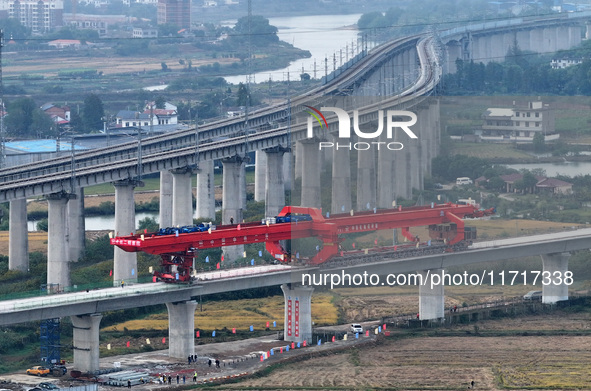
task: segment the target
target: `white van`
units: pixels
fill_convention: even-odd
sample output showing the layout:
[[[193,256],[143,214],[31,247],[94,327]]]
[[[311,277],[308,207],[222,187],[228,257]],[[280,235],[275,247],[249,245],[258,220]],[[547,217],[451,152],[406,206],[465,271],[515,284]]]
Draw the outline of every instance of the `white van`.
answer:
[[[456,185],[462,185],[471,184],[474,182],[468,177],[458,177],[456,180]]]

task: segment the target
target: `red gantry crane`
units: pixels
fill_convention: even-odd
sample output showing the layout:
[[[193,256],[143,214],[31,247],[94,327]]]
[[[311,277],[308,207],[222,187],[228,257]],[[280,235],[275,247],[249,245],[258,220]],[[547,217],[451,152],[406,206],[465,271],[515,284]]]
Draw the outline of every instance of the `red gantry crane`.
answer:
[[[275,258],[282,261],[291,261],[291,255],[281,245],[279,241],[312,237],[322,240],[323,244],[316,255],[309,260],[308,264],[320,264],[337,255],[342,234],[400,228],[403,236],[413,243],[419,240],[409,232],[409,227],[428,226],[431,239],[440,241],[449,246],[475,238],[473,234],[465,235],[465,227],[462,218],[474,218],[495,214],[494,208],[480,211],[476,206],[447,203],[392,209],[381,209],[363,212],[356,212],[323,216],[319,209],[293,206],[285,206],[277,217],[265,219],[263,223],[257,222],[216,226],[204,225],[189,227],[162,229],[158,232],[116,237],[109,242],[128,252],[143,252],[161,255],[164,272],[156,272],[156,276],[167,281],[190,281],[191,277],[193,258],[198,250],[210,248],[265,242],[267,251]]]

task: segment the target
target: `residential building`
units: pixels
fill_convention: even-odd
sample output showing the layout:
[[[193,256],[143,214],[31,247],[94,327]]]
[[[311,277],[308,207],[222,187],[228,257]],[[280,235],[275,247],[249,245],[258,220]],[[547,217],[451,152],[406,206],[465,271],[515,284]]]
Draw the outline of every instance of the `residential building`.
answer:
[[[54,105],[50,103],[48,103],[41,106],[41,108],[56,124],[63,125],[69,123],[71,118],[70,115],[71,114],[70,109],[68,106],[59,107]]]
[[[191,29],[191,0],[158,0],[157,9],[157,24],[163,24],[167,23],[176,25],[181,29]]]
[[[116,127],[142,127],[146,128],[150,126],[150,114],[141,113],[134,111],[122,110],[117,113],[116,117]]]
[[[582,59],[552,59],[551,62],[551,67],[554,69],[561,69],[569,67],[575,65],[581,64],[583,61]]]
[[[482,127],[481,141],[504,142],[532,142],[535,134],[540,133],[545,136],[546,141],[554,140],[559,137],[555,132],[554,113],[548,104],[544,104],[540,101],[534,101],[526,104],[518,105],[514,104],[512,108],[488,108],[484,116],[484,123]]]
[[[79,40],[67,39],[57,39],[59,40],[55,40],[48,42],[48,46],[50,46],[58,49],[71,48],[76,48],[76,49],[80,47],[81,43]]]
[[[13,18],[17,20],[24,26],[31,29],[32,33],[36,34],[40,34],[52,31],[63,27],[63,0],[0,0],[0,17],[7,18]]]
[[[133,29],[133,38],[157,38],[158,36],[158,30],[153,28],[145,28],[137,27]]]
[[[554,178],[549,178],[541,176],[536,176],[537,182],[533,188],[528,190],[528,192],[537,192],[539,193],[544,192],[554,194],[571,194],[573,190],[572,191],[573,184]],[[519,173],[513,173],[515,174],[501,175],[500,177],[505,183],[505,189],[507,193],[513,193],[518,191],[515,188],[515,182],[523,179],[523,174]]]

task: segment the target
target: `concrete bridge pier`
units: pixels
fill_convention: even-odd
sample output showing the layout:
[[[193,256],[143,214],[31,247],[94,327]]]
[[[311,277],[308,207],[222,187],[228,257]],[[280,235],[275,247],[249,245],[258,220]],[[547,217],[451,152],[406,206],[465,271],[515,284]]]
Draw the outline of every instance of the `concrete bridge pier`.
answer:
[[[280,146],[269,149],[267,149],[263,152],[266,156],[265,201],[265,216],[276,216],[285,205],[285,190],[283,166],[284,161],[283,156],[287,149]]]
[[[143,185],[142,183],[134,180],[121,180],[113,183],[115,188],[115,236],[123,236],[135,232],[135,213],[134,188],[138,185]],[[121,281],[130,282],[137,282],[137,253],[127,252],[115,247],[114,252],[114,261],[113,282],[115,286],[119,285]]]
[[[443,269],[433,269],[431,270],[423,270],[418,272],[422,277],[423,283],[419,285],[419,316],[421,320],[442,320],[444,317],[444,296],[443,273]],[[441,277],[439,281],[440,285],[431,285],[432,277],[433,274],[437,274]],[[436,278],[434,282],[438,282]]]
[[[27,215],[26,204],[26,198],[17,199],[10,202],[9,219],[9,270],[17,270],[27,272],[29,268],[28,241]]]
[[[377,206],[380,208],[391,208],[393,200],[396,200],[397,194],[397,183],[395,179],[396,174],[401,175],[405,172],[400,168],[398,160],[400,160],[402,155],[402,151],[392,151],[385,148],[380,148],[378,152],[377,169]],[[388,142],[383,132],[380,141]],[[396,162],[395,159],[396,153],[398,153]],[[396,173],[398,169],[400,172]]]
[[[204,218],[214,220],[215,218],[215,190],[214,167],[214,161],[212,160],[199,161],[199,166],[197,174],[196,191],[196,205],[195,218]]]
[[[266,189],[265,188],[267,173],[267,156],[266,152],[258,149],[255,153],[255,181],[254,196],[254,200],[258,202],[265,200]]]
[[[357,187],[356,210],[361,211],[371,209],[376,207],[376,177],[375,156],[375,152],[373,148],[366,150],[358,150],[357,169]]]
[[[172,226],[177,226],[181,227],[193,224],[192,215],[193,217],[192,206],[192,194],[191,181],[193,170],[188,167],[184,167],[172,170],[171,170],[173,181],[172,208]]]
[[[350,150],[346,148],[341,148],[339,149],[334,149],[332,156],[332,181],[331,204],[331,213],[335,214],[348,212],[352,209],[351,190],[350,180],[351,176],[351,171]],[[339,141],[338,134],[332,133],[334,146],[337,146]]]
[[[74,194],[62,193],[55,193],[47,196],[48,204],[48,250],[47,257],[48,261],[47,272],[47,284],[57,284],[58,289],[61,290],[70,286],[70,277],[68,251],[69,241],[67,237],[66,211],[68,201],[76,196]]]
[[[311,304],[311,298],[314,288],[301,286],[294,286],[291,284],[282,284],[281,288],[284,294],[285,305],[284,316],[284,340],[291,342],[303,342],[305,339],[310,344],[312,337]]]
[[[67,204],[68,226],[69,250],[68,255],[69,261],[74,262],[78,261],[83,256],[85,248],[85,230],[84,207],[84,189],[80,187],[76,192],[76,198],[70,199]]]
[[[293,161],[293,155],[290,149],[283,154],[283,178],[285,190],[290,191],[292,188],[292,182],[294,178],[292,173]]]
[[[73,351],[74,369],[84,372],[93,372],[99,370],[99,336],[100,322],[102,318],[102,314],[98,313],[92,314],[70,316],[73,327]]]
[[[301,202],[301,206],[318,208],[321,207],[320,174],[321,172],[319,146],[319,140],[315,138],[313,139],[307,139],[299,141],[297,148],[302,150],[301,154],[302,168]]]
[[[554,304],[560,301],[568,300],[568,286],[565,282],[565,274],[568,270],[568,262],[571,256],[567,251],[563,253],[557,253],[541,255],[544,273],[549,272],[550,274],[546,280],[551,282],[551,283],[542,287],[542,302],[546,304]]]
[[[172,227],[172,217],[173,203],[172,199],[173,195],[173,176],[171,172],[167,170],[161,170],[160,173],[159,208],[159,225],[161,228]]]
[[[194,328],[195,330],[194,318],[197,305],[197,301],[185,301],[187,302],[166,303],[169,319],[169,357],[172,357],[186,360],[187,357],[195,353]]]
[[[295,146],[295,154],[294,171],[294,175],[293,179],[296,180],[294,179],[302,178],[303,162],[303,147],[300,142],[294,144]]]
[[[242,182],[245,166],[243,157],[236,156],[222,160],[223,168],[222,224],[227,225],[233,222],[235,225],[242,223],[243,217],[243,198],[246,190]],[[234,261],[243,256],[244,249],[244,245],[239,245],[235,246],[227,246],[223,247],[223,252],[225,260],[230,261]]]

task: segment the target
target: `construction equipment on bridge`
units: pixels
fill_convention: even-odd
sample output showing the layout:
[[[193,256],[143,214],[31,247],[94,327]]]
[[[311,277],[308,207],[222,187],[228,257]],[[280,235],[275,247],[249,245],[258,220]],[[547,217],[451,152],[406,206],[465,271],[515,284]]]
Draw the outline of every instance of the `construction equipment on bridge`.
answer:
[[[341,253],[340,244],[343,239],[338,235],[401,228],[402,235],[410,241],[409,247],[420,247],[419,239],[410,233],[409,227],[429,226],[430,236],[429,246],[438,243],[443,251],[457,251],[466,247],[477,237],[475,228],[466,228],[462,219],[488,216],[495,213],[495,209],[480,210],[473,205],[461,205],[450,203],[391,209],[376,209],[372,211],[356,212],[323,216],[320,209],[291,206],[284,207],[278,216],[258,222],[216,226],[208,224],[176,228],[164,228],[157,232],[131,235],[111,238],[110,243],[128,252],[143,252],[161,255],[162,271],[154,272],[156,277],[165,281],[178,282],[191,282],[193,260],[197,251],[203,249],[265,242],[267,251],[278,261],[288,262],[293,260],[292,254],[281,245],[280,241],[312,237],[320,239],[323,243],[316,255],[307,260],[307,264],[321,264]],[[396,246],[395,250],[403,250],[405,246]]]

